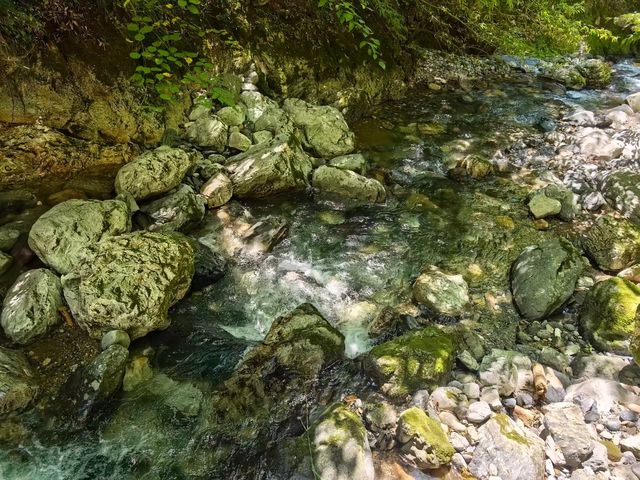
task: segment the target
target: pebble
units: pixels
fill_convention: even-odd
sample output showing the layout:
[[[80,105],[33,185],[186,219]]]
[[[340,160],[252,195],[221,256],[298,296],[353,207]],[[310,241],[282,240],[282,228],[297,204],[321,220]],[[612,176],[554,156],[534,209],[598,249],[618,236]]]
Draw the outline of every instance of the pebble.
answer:
[[[605,426],[608,430],[612,432],[616,432],[620,430],[621,428],[621,423],[619,420],[615,419],[610,419],[605,421]]]
[[[626,409],[622,410],[619,417],[621,421],[630,422],[637,422],[639,417],[638,418],[638,414],[630,410]]]
[[[474,383],[468,383],[464,385],[462,389],[464,394],[470,399],[476,399],[480,398],[480,388],[478,384]]]
[[[438,414],[439,419],[442,423],[450,428],[456,432],[465,432],[467,429],[465,425],[460,422],[454,414],[448,411],[443,411]]]
[[[472,423],[479,424],[483,423],[491,416],[492,410],[489,404],[485,401],[478,401],[470,405],[467,414],[467,420]]]
[[[599,414],[597,412],[593,411],[588,411],[584,416],[584,420],[588,423],[592,423],[597,422],[600,418]]]

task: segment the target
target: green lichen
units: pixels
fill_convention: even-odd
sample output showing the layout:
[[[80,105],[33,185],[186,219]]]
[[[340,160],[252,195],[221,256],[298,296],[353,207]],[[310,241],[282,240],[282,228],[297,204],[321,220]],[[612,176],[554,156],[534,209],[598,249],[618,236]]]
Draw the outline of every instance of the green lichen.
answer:
[[[422,443],[426,444],[433,452],[438,463],[441,465],[447,464],[455,452],[455,450],[449,441],[440,423],[435,420],[428,417],[424,411],[417,407],[413,407],[404,411],[400,416],[400,426],[403,436],[416,438]]]
[[[515,430],[514,426],[507,415],[503,414],[497,414],[494,418],[499,425],[501,434],[506,438],[512,441],[514,441],[522,445],[529,446],[530,442],[522,435]]]

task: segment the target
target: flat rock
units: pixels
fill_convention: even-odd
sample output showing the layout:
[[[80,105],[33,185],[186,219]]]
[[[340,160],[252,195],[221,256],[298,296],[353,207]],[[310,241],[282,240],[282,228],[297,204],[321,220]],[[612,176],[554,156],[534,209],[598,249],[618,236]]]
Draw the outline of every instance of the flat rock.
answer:
[[[544,416],[544,425],[551,434],[556,444],[560,449],[568,465],[575,468],[581,465],[583,461],[589,458],[593,450],[592,441],[590,434],[583,417],[583,413],[578,406],[572,403],[564,402],[549,404],[543,408]]]

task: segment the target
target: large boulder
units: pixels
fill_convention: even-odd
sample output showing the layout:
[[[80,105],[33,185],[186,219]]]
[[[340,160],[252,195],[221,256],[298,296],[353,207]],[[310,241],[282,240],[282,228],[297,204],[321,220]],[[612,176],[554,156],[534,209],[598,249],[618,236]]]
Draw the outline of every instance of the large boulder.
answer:
[[[381,389],[389,396],[401,399],[418,390],[437,386],[449,375],[455,359],[455,348],[453,340],[449,335],[434,327],[427,327],[406,334],[374,347],[365,357],[365,367],[368,373],[381,385]]]
[[[586,86],[592,88],[606,88],[611,82],[613,71],[611,66],[606,62],[602,60],[593,58],[595,59],[588,59],[581,62],[578,67],[586,81]]]
[[[204,197],[196,194],[190,186],[184,184],[167,195],[141,207],[140,210],[146,217],[149,223],[146,227],[149,231],[166,232],[184,230],[196,226],[203,219],[205,212],[205,201]]]
[[[629,169],[616,171],[606,176],[600,184],[600,188],[607,201],[617,210],[636,224],[640,224],[640,173],[634,170]]]
[[[188,171],[192,168],[196,161],[197,155],[183,150],[166,146],[161,146],[154,150],[148,151],[137,157],[131,162],[125,165],[118,171],[115,181],[115,188],[117,193],[128,192],[137,200],[142,200],[163,194],[178,186]]]
[[[315,426],[313,426],[308,434],[310,437],[314,468],[320,478],[336,480],[373,480],[375,476],[373,462],[365,428],[360,417],[343,404],[335,404],[326,411]]]
[[[40,217],[31,228],[28,241],[30,247],[43,262],[61,274],[65,274],[71,271],[82,259],[87,249],[104,239],[131,231],[131,210],[125,201],[115,200],[100,201],[96,200],[68,200],[57,205]]]
[[[556,63],[546,65],[543,71],[543,76],[559,82],[563,84],[570,89],[579,90],[583,89],[586,86],[587,82],[583,74],[576,65]]]
[[[222,168],[220,168],[217,172],[208,179],[201,188],[200,193],[205,197],[208,208],[214,208],[219,207],[227,203],[233,197],[233,184]]]
[[[491,478],[493,468],[497,471],[497,476],[503,480],[545,480],[545,442],[525,428],[521,428],[505,414],[498,414],[483,425],[478,429],[479,441],[469,465],[469,471],[479,479],[486,479]]]
[[[562,453],[566,462],[570,467],[575,468],[581,465],[583,461],[587,460],[593,451],[593,442],[588,428],[584,420],[583,414],[579,406],[570,402],[561,402],[557,403],[553,403],[544,407],[544,425],[554,439],[555,443]]]
[[[37,393],[38,388],[35,382],[32,370],[26,357],[22,352],[5,348],[0,346],[0,415],[25,408],[29,405]]]
[[[604,216],[597,219],[593,226],[589,229],[583,242],[586,253],[594,260],[600,269],[608,271],[618,271],[640,262],[640,228],[628,221],[615,219],[608,216]]]
[[[432,266],[423,271],[423,272],[416,280],[413,286],[413,295],[415,300],[419,303],[426,305],[429,309],[438,314],[454,316],[462,314],[469,301],[468,285],[461,275],[447,275],[436,267]]]
[[[21,274],[7,293],[4,299],[2,312],[0,316],[0,323],[6,335],[16,343],[25,344],[44,334],[60,320],[60,314],[59,309],[63,306],[62,287],[59,279],[52,271],[45,269],[34,269]]]
[[[401,448],[401,452],[408,462],[414,464],[421,469],[436,469],[448,465],[455,451],[439,422],[431,418],[421,409],[417,407],[413,407],[401,413],[399,418],[397,435]]]
[[[386,192],[383,185],[375,179],[365,177],[353,171],[323,165],[314,171],[312,179],[312,183],[313,187],[324,193],[338,196],[344,198],[366,202],[377,203],[384,202],[386,198]]]
[[[610,351],[625,355],[629,354],[629,344],[636,325],[636,313],[640,303],[640,287],[628,281],[618,277],[614,277],[597,283],[589,291],[584,302],[580,320],[583,333],[597,349],[604,351]]]
[[[544,318],[561,308],[573,294],[579,276],[584,269],[584,265],[580,254],[571,243],[563,239],[553,239],[525,249],[515,261],[511,270],[511,284],[514,300],[521,314],[528,320],[536,320]]]
[[[299,99],[289,98],[283,104],[284,111],[288,113],[293,123],[304,131],[306,144],[321,157],[330,158],[351,153],[355,147],[355,138],[341,113],[335,108],[328,106],[313,106]]]
[[[228,169],[233,187],[233,194],[240,198],[262,198],[267,197],[290,190],[300,190],[308,186],[308,177],[312,169],[312,163],[309,157],[297,144],[293,138],[283,135],[275,138],[270,142],[257,145],[246,152],[229,159]]]
[[[62,278],[64,295],[76,321],[94,338],[99,338],[109,330],[124,330],[134,339],[141,337],[154,330],[166,328],[171,323],[167,315],[169,307],[185,296],[189,289],[194,272],[194,252],[188,240],[183,235],[137,232],[103,240],[92,249],[89,259]]]
[[[229,126],[216,116],[206,114],[198,117],[195,121],[185,124],[185,128],[187,139],[194,145],[198,147],[210,149],[220,153],[226,149]]]

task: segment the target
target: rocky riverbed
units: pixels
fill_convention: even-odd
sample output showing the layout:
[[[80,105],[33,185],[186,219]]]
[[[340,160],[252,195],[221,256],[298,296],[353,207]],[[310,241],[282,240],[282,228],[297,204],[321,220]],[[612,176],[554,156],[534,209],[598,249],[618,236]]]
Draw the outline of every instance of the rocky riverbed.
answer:
[[[255,70],[245,72],[239,104],[216,109],[195,105],[176,137],[155,149],[126,148],[133,161],[109,160],[119,147],[90,151],[100,159],[73,177],[54,176],[0,192],[0,326],[0,473],[2,478],[85,479],[459,479],[640,479],[640,367],[640,158],[640,65],[576,59],[553,63],[529,59],[466,60],[453,69],[423,69],[418,84],[403,100],[380,106],[367,119],[349,126],[338,109],[289,98],[279,102],[258,92]],[[2,152],[35,151],[28,138],[43,139],[37,128],[17,134],[23,151],[5,140]],[[88,145],[59,140],[73,163],[82,163]]]

